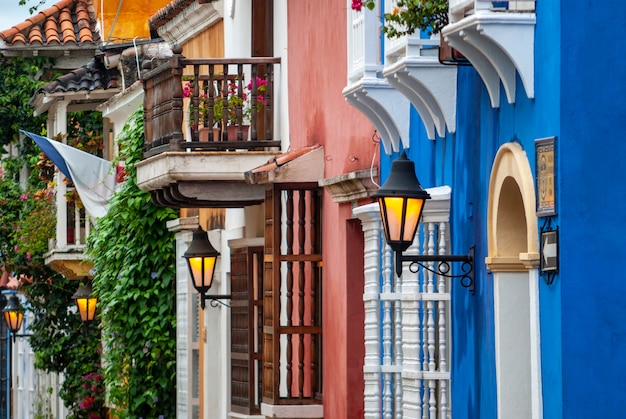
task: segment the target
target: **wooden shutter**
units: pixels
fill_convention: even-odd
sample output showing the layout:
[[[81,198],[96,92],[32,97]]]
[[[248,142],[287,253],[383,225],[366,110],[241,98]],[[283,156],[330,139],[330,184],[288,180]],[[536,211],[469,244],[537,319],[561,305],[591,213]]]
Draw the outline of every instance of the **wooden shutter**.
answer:
[[[261,298],[263,247],[244,247],[231,250],[231,353],[231,411],[246,414],[260,414],[260,399],[262,350],[261,350],[263,303]]]

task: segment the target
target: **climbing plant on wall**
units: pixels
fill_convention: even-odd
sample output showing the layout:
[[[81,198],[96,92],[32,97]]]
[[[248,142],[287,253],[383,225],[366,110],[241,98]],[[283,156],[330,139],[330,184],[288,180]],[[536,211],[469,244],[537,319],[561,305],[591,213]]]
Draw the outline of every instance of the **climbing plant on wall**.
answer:
[[[39,80],[39,76],[48,70],[51,63],[49,59],[38,58],[28,59],[17,58],[9,59],[0,58],[0,143],[8,152],[1,160],[2,175],[0,179],[0,249],[2,253],[1,263],[3,268],[14,277],[22,277],[18,290],[28,299],[25,306],[34,316],[29,325],[29,342],[35,354],[35,368],[52,373],[63,373],[65,378],[60,391],[60,395],[71,413],[67,418],[86,418],[92,413],[91,418],[104,417],[102,408],[98,416],[94,415],[100,406],[104,407],[104,394],[100,394],[97,400],[79,399],[77,389],[85,383],[81,378],[99,370],[100,360],[99,348],[100,336],[96,327],[86,331],[81,328],[81,323],[71,298],[79,285],[77,281],[70,281],[50,269],[44,262],[44,253],[48,251],[48,241],[55,237],[54,167],[32,140],[18,136],[19,128],[43,134],[45,125],[45,115],[35,116],[29,104],[30,98],[44,82]],[[77,116],[84,126],[96,127],[98,122],[97,116],[82,114]],[[12,282],[12,288],[19,285]]]
[[[89,253],[95,268],[94,291],[98,296],[102,312],[104,376],[110,403],[116,409],[111,413],[118,418],[172,418],[176,416],[175,367],[176,336],[174,236],[166,229],[166,221],[178,217],[176,210],[154,206],[147,192],[137,188],[135,164],[141,160],[144,139],[143,124],[143,113],[140,109],[131,117],[118,138],[121,147],[120,158],[125,160],[127,175],[126,181],[110,202],[108,214],[102,218],[88,240]]]

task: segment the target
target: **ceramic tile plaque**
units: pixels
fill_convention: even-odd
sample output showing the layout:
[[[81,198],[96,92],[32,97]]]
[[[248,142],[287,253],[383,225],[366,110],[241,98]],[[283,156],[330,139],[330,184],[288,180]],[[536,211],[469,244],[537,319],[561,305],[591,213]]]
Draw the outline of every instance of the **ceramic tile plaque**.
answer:
[[[556,183],[555,158],[555,141],[556,137],[542,138],[535,141],[535,155],[537,207],[537,217],[543,217],[556,215],[556,194],[555,187]]]

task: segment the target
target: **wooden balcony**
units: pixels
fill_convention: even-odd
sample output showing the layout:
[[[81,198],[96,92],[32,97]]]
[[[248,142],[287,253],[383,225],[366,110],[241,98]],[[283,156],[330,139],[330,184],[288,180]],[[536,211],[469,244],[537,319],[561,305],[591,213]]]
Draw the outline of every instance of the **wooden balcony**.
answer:
[[[171,207],[239,207],[263,202],[265,188],[261,185],[249,185],[245,183],[244,172],[265,163],[280,151],[281,141],[274,129],[280,111],[275,107],[276,85],[276,70],[280,63],[280,58],[228,58],[188,59],[181,55],[182,49],[175,46],[173,56],[165,63],[153,69],[145,68],[142,74],[144,89],[144,123],[145,139],[144,160],[137,165],[138,184],[141,189],[150,191],[156,204]]]

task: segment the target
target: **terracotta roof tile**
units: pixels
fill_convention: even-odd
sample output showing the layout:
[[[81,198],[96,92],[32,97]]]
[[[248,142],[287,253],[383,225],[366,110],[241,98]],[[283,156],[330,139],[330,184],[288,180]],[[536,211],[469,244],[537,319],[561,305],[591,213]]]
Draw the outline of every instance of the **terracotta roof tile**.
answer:
[[[26,43],[26,39],[24,35],[21,33],[17,33],[13,38],[13,45],[23,45]]]
[[[31,44],[35,44],[42,45],[43,43],[43,37],[42,32],[40,27],[36,26],[35,26],[31,28],[31,29],[28,36],[29,38],[29,43]]]
[[[74,32],[74,29],[72,21],[71,13],[66,9],[61,11],[59,17],[59,25],[62,39],[64,40],[64,43],[76,43],[76,36]]]
[[[56,17],[51,17],[46,20],[44,29],[45,31],[45,36],[47,40],[48,44],[60,44],[60,39],[58,29],[58,23]]]
[[[28,45],[71,44],[79,42],[80,44],[95,43],[100,41],[100,36],[97,27],[96,15],[92,0],[63,0],[32,16],[20,23],[10,28],[0,32],[0,37],[5,43],[7,47]]]
[[[316,181],[323,177],[324,160],[323,159],[323,148],[319,143],[297,149],[285,152],[272,157],[267,163],[243,173],[247,183],[252,184],[262,184],[274,181],[282,176],[292,177],[292,181]],[[288,167],[290,163],[295,164],[297,168],[292,171],[282,170]],[[305,170],[306,165],[310,165],[315,170]],[[300,159],[306,156],[310,156],[310,159]],[[313,179],[306,179],[312,175]],[[320,153],[314,153],[317,149]]]

